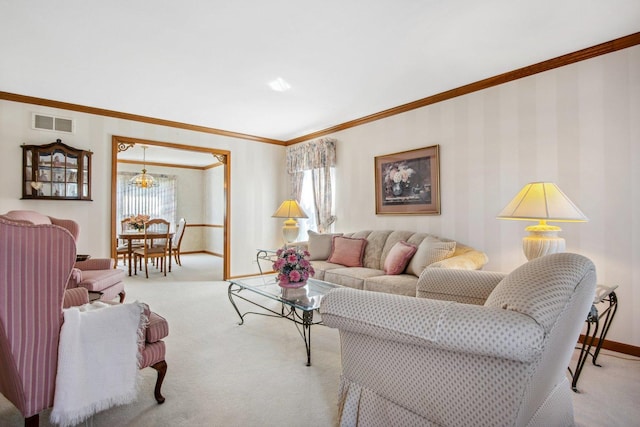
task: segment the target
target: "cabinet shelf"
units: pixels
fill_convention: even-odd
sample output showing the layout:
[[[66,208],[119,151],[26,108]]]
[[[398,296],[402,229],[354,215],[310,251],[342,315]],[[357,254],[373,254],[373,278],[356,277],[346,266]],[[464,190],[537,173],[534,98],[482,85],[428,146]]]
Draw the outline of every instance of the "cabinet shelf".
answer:
[[[44,145],[22,145],[23,153],[23,166],[22,199],[76,200],[91,201],[91,151],[76,149],[65,144],[58,138],[55,142]]]

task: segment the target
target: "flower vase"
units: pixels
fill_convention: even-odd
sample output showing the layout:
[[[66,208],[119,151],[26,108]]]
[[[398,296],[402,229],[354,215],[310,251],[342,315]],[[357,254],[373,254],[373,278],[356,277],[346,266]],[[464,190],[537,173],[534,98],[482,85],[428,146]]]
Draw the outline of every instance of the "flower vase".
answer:
[[[402,195],[404,190],[401,183],[397,182],[392,185],[392,194],[395,196],[400,196]]]
[[[283,299],[295,302],[296,303],[301,303],[308,304],[310,300],[308,295],[309,289],[305,287],[298,288],[282,288],[281,293]]]
[[[305,286],[307,283],[306,279],[305,281],[295,282],[290,282],[284,283],[279,281],[278,284],[280,287],[285,288],[295,289],[298,288]]]

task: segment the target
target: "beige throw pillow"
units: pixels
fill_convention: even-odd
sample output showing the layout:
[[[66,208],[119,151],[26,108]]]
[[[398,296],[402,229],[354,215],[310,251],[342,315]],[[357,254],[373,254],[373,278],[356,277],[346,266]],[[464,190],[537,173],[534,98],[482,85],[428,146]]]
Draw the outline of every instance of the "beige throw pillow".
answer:
[[[343,233],[326,234],[322,234],[309,230],[308,233],[308,250],[310,254],[309,260],[323,260],[323,261],[328,259],[332,249],[332,240],[333,236],[342,236]]]
[[[455,251],[456,242],[445,242],[432,238],[428,237],[421,242],[416,252],[413,256],[406,269],[406,273],[419,276],[424,269],[429,265],[451,257]]]

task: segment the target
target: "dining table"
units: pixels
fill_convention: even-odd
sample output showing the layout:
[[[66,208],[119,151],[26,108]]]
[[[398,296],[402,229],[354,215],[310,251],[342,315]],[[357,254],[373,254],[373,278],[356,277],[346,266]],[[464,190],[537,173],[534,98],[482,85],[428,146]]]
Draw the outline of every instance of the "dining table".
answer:
[[[145,240],[145,230],[133,230],[127,230],[119,234],[117,239],[126,240],[127,242],[128,275],[132,276],[132,257],[133,251],[132,246],[132,242],[136,240]],[[147,239],[154,239],[152,238],[164,239],[166,235],[166,232],[153,232],[147,231],[146,236]],[[170,231],[169,236],[169,254],[168,271],[171,272],[172,258],[172,240],[174,233]]]

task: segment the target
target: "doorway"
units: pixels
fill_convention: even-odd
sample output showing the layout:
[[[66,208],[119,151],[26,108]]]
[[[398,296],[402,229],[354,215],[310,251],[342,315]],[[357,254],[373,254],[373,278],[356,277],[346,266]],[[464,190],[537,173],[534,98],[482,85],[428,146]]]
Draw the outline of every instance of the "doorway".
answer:
[[[230,278],[230,230],[229,226],[230,210],[230,167],[231,157],[229,151],[203,147],[117,136],[112,136],[111,227],[111,235],[115,237],[120,231],[117,209],[117,189],[118,163],[125,163],[136,164],[141,168],[143,164],[142,147],[148,147],[149,151],[145,149],[146,155],[153,154],[143,162],[149,166],[196,169],[205,171],[211,168],[222,168],[222,205],[221,221],[211,223],[205,220],[198,223],[191,222],[187,224],[187,232],[190,228],[201,231],[205,234],[207,230],[215,235],[221,230],[222,234],[221,241],[222,253],[213,253],[222,257],[223,273],[222,280]],[[111,256],[116,259],[116,240],[111,238]],[[135,149],[139,150],[140,156],[132,155]],[[201,252],[207,252],[206,246]],[[194,161],[198,164],[188,164]],[[203,164],[202,158],[206,159]],[[199,160],[195,161],[196,156]]]

